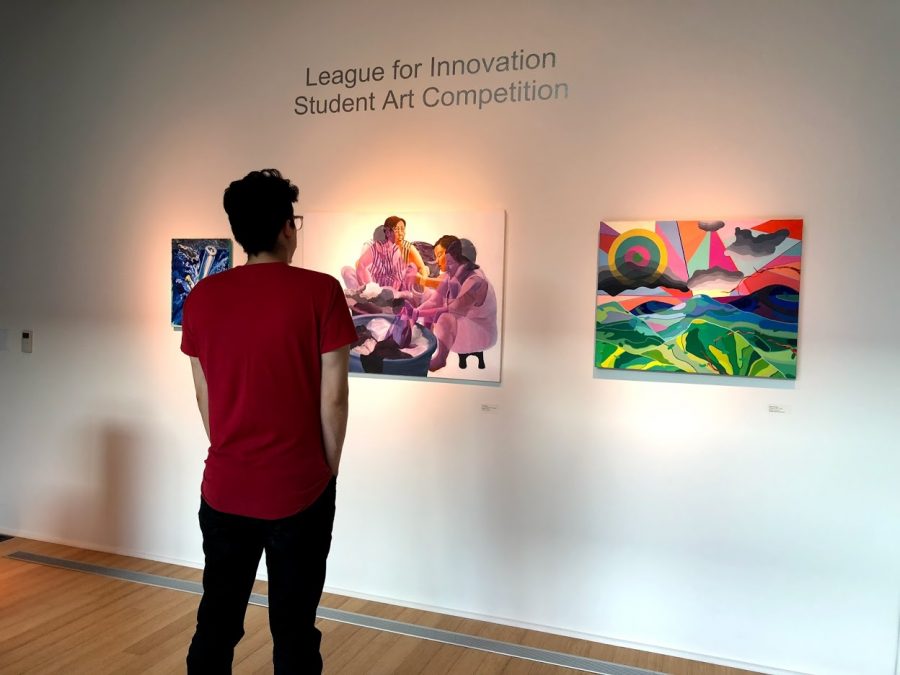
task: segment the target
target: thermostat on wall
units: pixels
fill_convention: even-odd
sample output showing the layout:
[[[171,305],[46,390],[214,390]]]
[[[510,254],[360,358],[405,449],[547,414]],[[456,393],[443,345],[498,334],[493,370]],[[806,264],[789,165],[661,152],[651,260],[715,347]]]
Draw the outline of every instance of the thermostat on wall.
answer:
[[[22,330],[21,351],[24,353],[32,353],[33,349],[33,331],[29,330]]]

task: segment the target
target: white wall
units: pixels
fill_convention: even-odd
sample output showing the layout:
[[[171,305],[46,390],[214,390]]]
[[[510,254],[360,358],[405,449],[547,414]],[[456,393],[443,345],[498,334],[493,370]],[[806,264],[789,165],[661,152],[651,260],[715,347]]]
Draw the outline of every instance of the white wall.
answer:
[[[198,565],[202,559],[195,517],[204,446],[185,359],[167,322],[170,238],[229,235],[219,198],[226,183],[251,169],[274,165],[301,184],[301,211],[502,208],[508,212],[503,383],[498,387],[403,381],[352,380],[352,410],[328,582],[331,589],[717,660],[757,665],[764,670],[887,675],[895,670],[900,570],[900,454],[894,432],[900,364],[895,356],[900,147],[900,4],[885,1],[487,2],[342,2],[304,3],[7,3],[3,9],[0,187],[0,327],[11,331],[0,365],[0,531]],[[718,218],[797,215],[806,219],[799,377],[794,385],[695,377],[642,376],[592,371],[596,230],[601,218]],[[304,70],[505,53],[520,48],[558,53],[558,69],[540,77],[569,83],[570,99],[554,103],[297,117],[292,99],[303,92]],[[18,330],[35,329],[35,353],[18,353]],[[767,413],[770,402],[788,406],[786,416]],[[495,415],[482,414],[481,403],[499,404]],[[458,80],[478,87],[492,78]]]

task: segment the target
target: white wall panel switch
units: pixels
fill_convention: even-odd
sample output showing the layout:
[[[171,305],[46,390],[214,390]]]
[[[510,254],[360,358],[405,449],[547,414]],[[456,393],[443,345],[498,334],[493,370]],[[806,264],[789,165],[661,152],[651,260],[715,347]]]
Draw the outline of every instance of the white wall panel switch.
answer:
[[[21,351],[24,353],[32,353],[33,349],[33,330],[23,330],[21,336]]]

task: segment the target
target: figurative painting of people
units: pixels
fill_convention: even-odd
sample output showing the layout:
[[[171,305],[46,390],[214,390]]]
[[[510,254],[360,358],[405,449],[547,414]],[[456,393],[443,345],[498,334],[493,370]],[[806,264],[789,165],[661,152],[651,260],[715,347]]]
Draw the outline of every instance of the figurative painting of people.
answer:
[[[499,382],[502,341],[502,293],[505,215],[501,212],[447,213],[404,213],[385,217],[377,214],[305,213],[304,266],[337,275],[343,280],[345,296],[359,336],[351,351],[350,372],[490,382]]]

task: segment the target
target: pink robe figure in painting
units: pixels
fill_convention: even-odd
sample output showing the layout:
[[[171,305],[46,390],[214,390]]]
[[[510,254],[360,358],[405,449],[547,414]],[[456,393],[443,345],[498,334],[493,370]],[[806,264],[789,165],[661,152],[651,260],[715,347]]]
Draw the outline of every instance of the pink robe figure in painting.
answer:
[[[447,246],[445,254],[446,277],[435,293],[414,312],[414,316],[421,318],[433,331],[438,343],[438,348],[428,368],[433,372],[445,367],[450,351],[459,355],[459,368],[466,368],[468,356],[475,356],[478,360],[478,367],[484,370],[483,352],[497,343],[497,303],[495,291],[482,270],[475,264],[476,252],[473,244],[467,240],[455,240]]]

